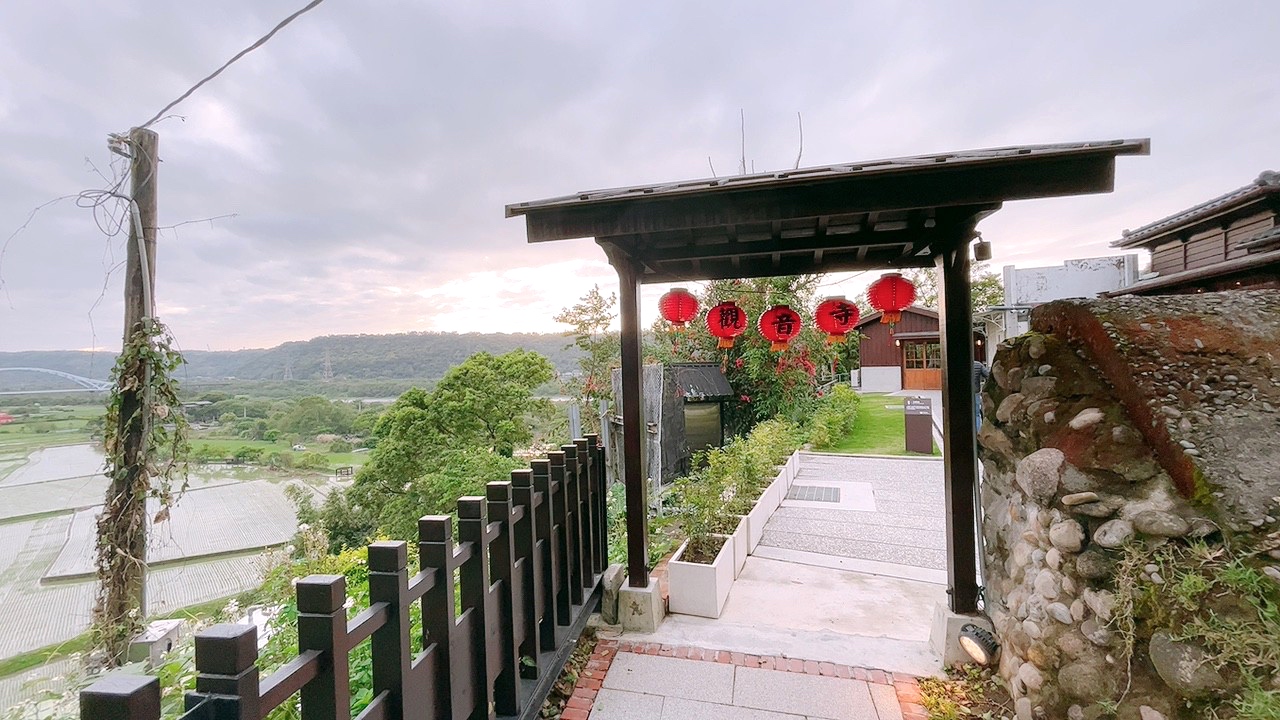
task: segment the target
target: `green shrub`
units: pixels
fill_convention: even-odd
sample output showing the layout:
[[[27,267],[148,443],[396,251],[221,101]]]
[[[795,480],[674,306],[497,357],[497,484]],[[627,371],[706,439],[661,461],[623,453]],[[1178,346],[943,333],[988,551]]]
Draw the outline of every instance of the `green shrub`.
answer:
[[[710,561],[718,544],[711,539],[712,534],[733,532],[738,522],[738,516],[748,513],[776,475],[775,469],[802,443],[803,436],[798,425],[782,419],[775,419],[759,423],[746,437],[733,439],[723,447],[710,449],[699,455],[700,469],[677,481],[673,491],[674,498],[673,509],[689,542],[688,554],[694,559]]]
[[[354,448],[353,443],[343,440],[334,440],[329,447],[329,452],[334,453],[351,453]]]
[[[811,417],[808,427],[808,440],[815,449],[826,449],[836,445],[853,430],[861,397],[848,386],[837,385],[823,398],[819,407]]]

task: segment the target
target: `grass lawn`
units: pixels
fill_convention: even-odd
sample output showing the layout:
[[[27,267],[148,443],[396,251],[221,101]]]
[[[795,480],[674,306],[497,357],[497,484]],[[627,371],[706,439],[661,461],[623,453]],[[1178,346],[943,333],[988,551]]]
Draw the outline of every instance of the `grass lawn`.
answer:
[[[838,453],[918,456],[920,453],[908,453],[905,449],[905,426],[903,410],[903,398],[880,394],[864,394],[859,405],[854,428],[849,434],[836,443],[829,451]],[[939,450],[935,443],[933,450],[933,455],[940,455]]]
[[[218,437],[193,433],[190,442],[193,449],[204,444],[229,456],[240,448],[245,447],[262,449],[268,454],[274,452],[287,452],[297,456],[302,452],[292,450],[290,445],[283,441],[273,442],[258,440]],[[325,455],[330,463],[330,469],[346,466],[360,467],[369,459],[369,453],[328,453],[328,444],[314,443],[305,443],[308,452],[313,452]]]

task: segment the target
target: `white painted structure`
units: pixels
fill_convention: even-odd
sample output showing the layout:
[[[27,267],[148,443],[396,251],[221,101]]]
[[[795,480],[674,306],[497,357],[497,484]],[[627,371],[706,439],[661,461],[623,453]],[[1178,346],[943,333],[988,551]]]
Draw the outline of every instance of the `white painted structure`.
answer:
[[[860,368],[860,391],[870,393],[888,393],[902,390],[902,367],[896,366],[872,366]]]
[[[983,321],[990,342],[995,343],[1028,332],[1030,310],[1037,305],[1055,300],[1078,298],[1090,298],[1134,284],[1139,279],[1138,254],[1068,260],[1057,266],[1029,268],[1017,268],[1011,265],[1003,267],[1004,305],[978,314],[974,319]]]

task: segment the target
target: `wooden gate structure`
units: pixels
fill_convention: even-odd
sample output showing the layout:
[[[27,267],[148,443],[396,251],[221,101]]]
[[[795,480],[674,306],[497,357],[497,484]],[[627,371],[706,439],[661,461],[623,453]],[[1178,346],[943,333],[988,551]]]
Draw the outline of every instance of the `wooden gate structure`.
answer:
[[[1149,153],[1149,140],[1139,139],[977,150],[594,191],[507,206],[507,217],[524,216],[529,243],[594,237],[619,275],[622,354],[623,463],[627,513],[628,585],[649,588],[647,557],[647,485],[642,469],[641,367],[640,284],[774,276],[839,271],[936,267],[941,275],[940,303],[948,553],[949,605],[957,613],[975,613],[978,601],[976,488],[977,468],[972,379],[972,315],[970,295],[970,247],[979,221],[999,209],[1004,201],[1113,191],[1116,156]]]
[[[351,719],[350,652],[363,641],[371,642],[373,698],[357,720],[484,720],[497,717],[535,718],[599,599],[601,576],[607,565],[606,494],[603,451],[597,435],[588,435],[513,473],[509,481],[488,483],[485,496],[458,499],[457,544],[452,516],[427,516],[418,521],[420,572],[409,575],[407,542],[377,542],[368,547],[370,605],[349,620],[344,576],[312,575],[297,582],[299,655],[265,678],[259,678],[256,626],[223,623],[198,633],[195,639],[196,691],[186,694],[184,720],[259,720],[298,693],[303,720],[347,720]],[[82,720],[159,720],[162,693],[155,676],[110,675],[80,693],[80,713]],[[413,654],[410,613],[414,603],[421,603],[423,651]]]

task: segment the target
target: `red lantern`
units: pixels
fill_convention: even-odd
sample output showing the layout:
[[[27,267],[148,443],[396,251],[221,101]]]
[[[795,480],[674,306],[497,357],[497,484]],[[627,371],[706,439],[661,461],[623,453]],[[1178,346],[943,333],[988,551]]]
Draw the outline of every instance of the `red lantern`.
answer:
[[[659,301],[659,309],[663,318],[672,324],[674,330],[683,331],[685,325],[696,317],[698,313],[698,302],[696,297],[683,288],[674,288],[663,295]]]
[[[901,311],[911,305],[915,298],[916,293],[914,285],[897,273],[887,273],[871,285],[866,292],[870,306],[882,313],[881,322],[891,326],[901,320]]]
[[[827,344],[845,343],[847,333],[857,325],[860,315],[858,307],[841,296],[826,299],[819,304],[815,312],[815,321],[818,328],[828,335]]]
[[[771,308],[761,315],[758,325],[761,334],[771,342],[771,351],[782,351],[786,350],[790,341],[800,333],[802,326],[802,317],[787,305],[779,305]]]
[[[706,323],[711,334],[719,339],[718,348],[725,349],[733,347],[735,338],[743,333],[747,326],[747,314],[735,302],[727,301],[719,304],[708,311],[706,318]]]

